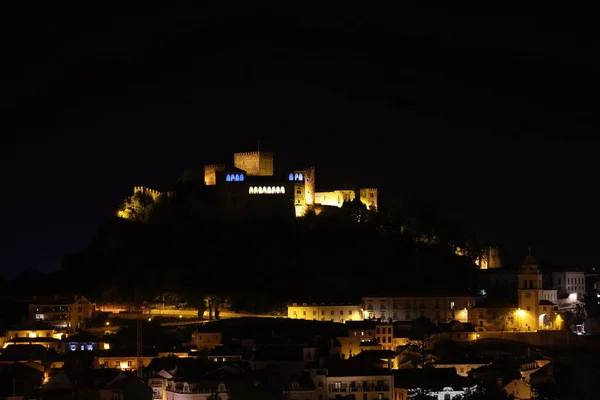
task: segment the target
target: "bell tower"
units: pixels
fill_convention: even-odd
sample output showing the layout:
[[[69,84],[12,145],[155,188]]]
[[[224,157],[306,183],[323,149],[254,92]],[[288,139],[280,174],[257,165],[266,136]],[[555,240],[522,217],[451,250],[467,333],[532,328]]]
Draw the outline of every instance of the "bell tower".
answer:
[[[528,255],[519,269],[518,274],[518,302],[519,310],[517,314],[517,325],[521,330],[528,331],[537,331],[538,327],[538,310],[540,302],[542,299],[542,275],[537,262],[532,255],[530,247]]]

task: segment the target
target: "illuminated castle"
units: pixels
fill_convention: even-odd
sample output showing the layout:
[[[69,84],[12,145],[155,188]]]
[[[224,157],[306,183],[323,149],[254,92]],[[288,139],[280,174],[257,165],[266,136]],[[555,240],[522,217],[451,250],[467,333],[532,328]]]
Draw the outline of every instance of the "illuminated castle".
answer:
[[[202,213],[208,217],[230,219],[279,215],[293,217],[303,217],[309,209],[318,214],[325,207],[340,207],[346,202],[358,199],[371,210],[377,210],[377,188],[364,188],[356,190],[337,190],[326,192],[317,192],[315,168],[311,167],[286,171],[280,175],[275,175],[273,153],[262,151],[255,152],[235,153],[233,168],[223,164],[205,165],[204,170],[204,185],[200,182],[193,182],[202,193],[203,201]],[[141,194],[155,204],[164,193],[168,198],[171,192],[163,193],[143,186],[134,186],[134,195]],[[120,218],[135,219],[136,209],[140,208],[133,195],[133,201],[126,202],[117,214]]]
[[[274,157],[272,152],[254,151],[256,152],[234,153],[234,170],[228,170],[224,164],[206,165],[204,171],[204,181],[206,186],[215,186],[233,184],[243,187],[248,196],[278,196],[287,198],[293,201],[296,217],[301,217],[309,210],[319,211],[325,206],[341,207],[345,201],[354,201],[357,195],[361,202],[372,210],[377,210],[377,188],[362,188],[357,191],[351,190],[338,190],[327,192],[316,192],[316,176],[314,167],[310,167],[288,171],[285,175],[278,179],[274,173]]]

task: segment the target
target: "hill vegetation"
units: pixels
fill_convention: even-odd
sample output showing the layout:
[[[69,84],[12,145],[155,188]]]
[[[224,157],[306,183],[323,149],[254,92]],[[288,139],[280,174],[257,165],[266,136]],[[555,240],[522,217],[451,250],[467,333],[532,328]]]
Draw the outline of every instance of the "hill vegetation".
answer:
[[[170,196],[162,196],[155,201],[140,193],[125,200],[124,205],[135,218],[128,220],[115,216],[99,229],[97,236],[83,252],[66,256],[62,270],[51,278],[56,282],[52,292],[100,293],[115,300],[130,297],[134,288],[142,292],[145,298],[151,298],[164,291],[183,293],[189,303],[199,302],[209,294],[227,297],[232,308],[251,311],[264,310],[292,299],[324,298],[357,300],[363,295],[417,291],[425,287],[428,291],[469,289],[471,272],[475,270],[474,260],[487,246],[457,223],[398,199],[375,214],[358,201],[346,203],[340,208],[326,209],[318,215],[311,213],[298,220],[222,221],[208,219],[202,211],[203,200],[192,184],[180,183]],[[28,283],[22,289],[28,292],[48,288],[49,277],[35,276],[35,271],[27,271]],[[456,247],[466,250],[467,256],[456,256]],[[36,278],[41,284],[36,288]]]

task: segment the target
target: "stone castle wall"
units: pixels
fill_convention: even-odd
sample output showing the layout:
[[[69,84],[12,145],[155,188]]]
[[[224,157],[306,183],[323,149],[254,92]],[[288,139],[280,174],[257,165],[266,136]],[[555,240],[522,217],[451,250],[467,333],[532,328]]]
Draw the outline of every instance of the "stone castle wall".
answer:
[[[163,192],[148,188],[144,186],[134,186],[134,195],[138,193],[141,193],[149,196],[155,201],[161,196],[163,195]]]
[[[361,188],[359,191],[359,197],[361,202],[370,209],[377,210],[378,206],[378,190],[375,188]]]
[[[212,165],[206,165],[204,168],[204,179],[205,185],[210,186],[216,185],[216,173],[225,170],[225,165],[223,164],[214,164]]]
[[[248,176],[274,176],[274,160],[273,153],[269,152],[257,151],[258,152],[236,153],[234,155],[234,166],[246,172]]]

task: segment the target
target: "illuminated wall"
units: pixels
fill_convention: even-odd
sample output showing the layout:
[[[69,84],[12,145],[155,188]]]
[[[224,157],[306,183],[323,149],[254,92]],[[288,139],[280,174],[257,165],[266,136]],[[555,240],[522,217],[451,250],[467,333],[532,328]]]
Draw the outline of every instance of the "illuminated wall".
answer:
[[[239,169],[246,171],[248,176],[273,176],[274,172],[274,160],[273,153],[269,152],[257,151],[258,152],[236,153],[234,155],[234,166]]]
[[[378,190],[375,188],[361,188],[359,191],[360,201],[367,206],[368,209],[371,210],[376,211],[378,206]]]
[[[473,262],[481,269],[501,268],[502,264],[499,255],[499,249],[495,247],[491,247],[485,250],[484,249],[482,256],[479,257]],[[455,253],[460,256],[468,256],[467,252],[464,248],[456,247]]]
[[[225,170],[225,165],[223,164],[216,164],[214,165],[206,165],[204,168],[204,177],[205,185],[209,186],[216,185],[216,173]]]
[[[294,303],[288,306],[288,318],[309,320],[330,321],[342,323],[348,321],[363,321],[363,315],[360,305],[342,305],[338,304],[330,305],[326,304],[320,305],[316,304]]]
[[[309,208],[315,204],[315,170],[313,166],[305,169],[291,171],[288,175],[288,181],[293,182],[294,184],[294,203],[296,215],[298,217],[304,216]]]
[[[315,204],[326,206],[342,207],[344,202],[353,201],[355,198],[355,190],[334,190],[336,191],[324,192],[317,192],[315,195]]]

